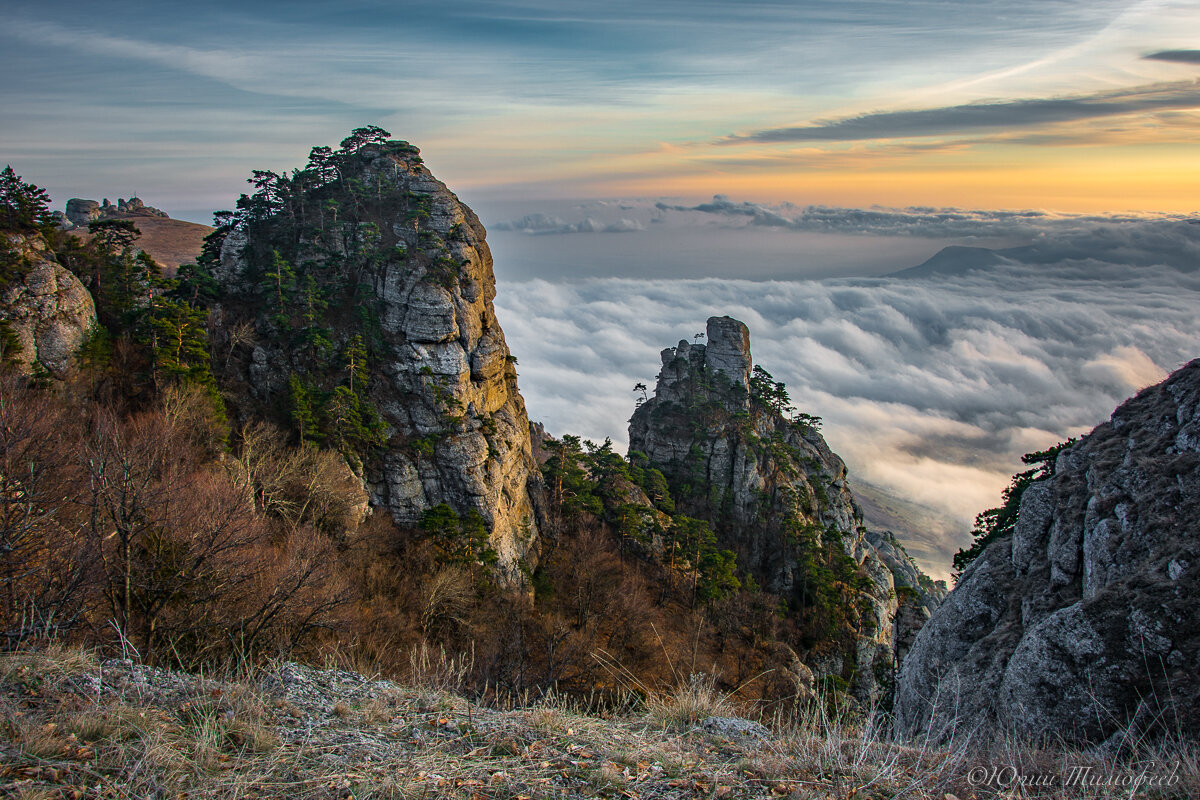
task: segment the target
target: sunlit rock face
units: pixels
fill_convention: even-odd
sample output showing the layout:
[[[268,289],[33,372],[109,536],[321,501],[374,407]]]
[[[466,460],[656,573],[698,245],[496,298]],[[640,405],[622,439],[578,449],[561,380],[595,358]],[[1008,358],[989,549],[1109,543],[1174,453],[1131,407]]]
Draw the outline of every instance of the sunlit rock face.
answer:
[[[1200,545],[1200,361],[1194,361],[1119,407],[1108,421],[1058,456],[1054,475],[1029,487],[1022,498],[1014,535],[991,545],[965,570],[956,587],[918,635],[898,677],[896,725],[907,735],[930,732],[942,738],[976,729],[998,728],[1037,738],[1048,736],[1081,743],[1200,730]]]
[[[278,404],[287,393],[289,377],[309,371],[302,351],[283,340],[263,305],[270,303],[248,255],[281,240],[297,241],[294,262],[321,264],[363,287],[353,302],[328,317],[335,353],[355,335],[370,336],[379,354],[373,361],[370,397],[388,428],[388,442],[378,459],[364,461],[364,477],[375,505],[387,509],[400,524],[416,525],[425,511],[444,502],[462,516],[476,510],[483,518],[501,567],[515,577],[519,563],[535,561],[538,533],[527,484],[538,477],[530,450],[529,426],[524,403],[517,389],[515,365],[494,312],[495,281],[484,229],[475,214],[427,170],[413,146],[399,141],[361,147],[342,169],[337,186],[351,185],[362,199],[350,222],[348,209],[317,205],[302,223],[290,224],[281,212],[268,242],[255,241],[254,227],[228,232],[212,272],[227,293],[218,316],[219,338],[228,341],[240,322],[254,321],[253,344],[242,347],[240,380],[245,394],[259,407]]]
[[[664,351],[654,395],[636,410],[630,423],[630,450],[640,452],[666,475],[680,512],[710,522],[721,546],[736,553],[738,567],[768,591],[785,597],[799,618],[811,614],[819,584],[836,572],[837,581],[852,587],[839,603],[844,613],[830,629],[810,640],[805,659],[818,673],[845,678],[860,699],[874,701],[886,695],[897,639],[897,616],[910,593],[918,606],[936,605],[936,592],[927,598],[917,568],[893,537],[880,534],[886,557],[867,537],[861,514],[848,487],[845,463],[831,451],[811,418],[789,419],[765,376],[754,373],[749,333],[744,324],[727,316],[708,319],[705,344],[682,342]],[[921,613],[904,611],[900,639],[906,642],[923,619]]]
[[[56,379],[67,378],[73,368],[75,354],[96,323],[96,314],[92,296],[75,275],[57,263],[40,235],[2,234],[0,244],[13,252],[15,258],[25,262],[20,275],[0,288],[0,320],[4,320],[20,346],[16,359],[26,373],[39,366]]]

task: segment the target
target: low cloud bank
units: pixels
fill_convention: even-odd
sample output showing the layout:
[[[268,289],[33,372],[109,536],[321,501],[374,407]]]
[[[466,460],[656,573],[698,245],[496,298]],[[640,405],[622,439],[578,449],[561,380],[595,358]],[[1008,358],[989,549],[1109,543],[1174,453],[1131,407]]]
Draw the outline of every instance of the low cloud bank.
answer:
[[[759,282],[724,279],[662,280],[594,279],[565,284],[536,280],[504,284],[495,303],[511,349],[520,359],[520,385],[533,419],[542,420],[553,434],[568,432],[599,440],[609,436],[623,448],[637,381],[651,384],[660,367],[659,350],[702,330],[709,315],[730,314],[749,325],[756,361],[786,383],[797,408],[824,418],[826,439],[848,462],[854,477],[931,508],[952,522],[940,543],[941,575],[948,570],[948,555],[967,541],[973,515],[996,503],[1011,474],[1021,468],[1020,455],[1085,431],[1105,420],[1118,403],[1200,353],[1200,275],[1156,264],[1133,266],[1080,257],[1053,264],[1006,261],[986,269],[919,279],[884,278],[845,280]],[[1177,232],[1176,226],[1144,241],[1151,253]]]
[[[981,210],[923,207],[893,208],[875,207],[864,209],[816,205],[800,206],[789,203],[766,204],[749,201],[735,201],[723,195],[715,195],[711,201],[694,205],[669,204],[661,201],[654,204],[657,211],[694,216],[701,215],[723,218],[733,227],[754,226],[817,233],[905,236],[945,239],[1000,238],[1043,240],[1047,238],[1132,240],[1144,247],[1161,238],[1187,240],[1193,248],[1200,248],[1200,227],[1184,216],[1140,214],[1108,215],[1069,214],[1040,210]]]
[[[642,222],[623,218],[610,222],[603,222],[589,216],[578,222],[568,223],[557,217],[541,213],[527,215],[517,220],[503,222],[492,225],[493,229],[503,231],[513,231],[534,235],[582,233],[624,233],[644,230],[645,226]]]

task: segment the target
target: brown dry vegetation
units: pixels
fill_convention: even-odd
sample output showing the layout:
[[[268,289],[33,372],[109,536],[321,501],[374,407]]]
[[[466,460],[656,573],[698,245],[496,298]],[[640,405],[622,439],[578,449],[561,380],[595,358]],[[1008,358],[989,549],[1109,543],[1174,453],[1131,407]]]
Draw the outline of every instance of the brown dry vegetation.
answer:
[[[1011,746],[970,753],[963,746],[935,749],[891,742],[878,729],[813,708],[805,715],[775,720],[771,730],[741,734],[704,723],[714,714],[737,710],[733,701],[695,679],[644,706],[633,699],[603,713],[552,694],[514,708],[486,708],[443,688],[444,674],[419,675],[405,684],[367,678],[357,673],[277,662],[240,674],[184,675],[120,660],[103,662],[89,651],[53,646],[0,655],[0,795],[27,798],[115,797],[124,798],[519,798],[923,798],[1044,797],[1049,798],[1190,797],[1200,788],[1200,773],[1193,751],[1162,749],[1133,752],[1121,763],[1084,753]],[[1166,790],[1062,785],[1073,770],[1087,767],[1104,776],[1178,774],[1178,783]],[[1058,776],[1058,785],[1007,789],[981,786],[981,776],[1010,765],[1025,775]],[[684,722],[671,709],[685,704],[693,719]]]
[[[777,643],[784,623],[775,597],[744,593],[699,606],[689,578],[626,549],[606,524],[582,514],[551,536],[529,588],[500,584],[486,565],[464,560],[425,531],[399,528],[382,513],[362,518],[362,486],[337,452],[292,443],[282,431],[260,422],[232,430],[213,413],[211,396],[201,388],[173,384],[141,397],[113,388],[122,370],[111,366],[101,371],[85,367],[72,384],[46,388],[11,374],[0,376],[0,599],[0,631],[5,649],[44,636],[99,648],[106,654],[132,654],[149,664],[194,668],[279,657],[318,659],[331,651],[369,671],[404,677],[421,668],[408,654],[438,651],[457,661],[455,688],[492,699],[546,691],[609,698],[631,691],[646,695],[693,673],[718,674],[725,690],[739,689],[739,700],[784,702],[799,695],[788,669],[797,656]]]

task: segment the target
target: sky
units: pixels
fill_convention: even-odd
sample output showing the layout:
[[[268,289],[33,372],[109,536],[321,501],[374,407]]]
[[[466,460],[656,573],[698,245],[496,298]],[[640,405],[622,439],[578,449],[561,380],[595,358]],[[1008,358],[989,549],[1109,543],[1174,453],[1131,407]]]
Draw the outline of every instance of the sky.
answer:
[[[757,360],[789,385],[799,406],[826,419],[826,435],[859,479],[925,505],[937,516],[937,541],[925,548],[935,571],[966,538],[974,513],[996,503],[1021,454],[1091,428],[1130,394],[1200,353],[1196,276],[1200,227],[1192,224],[1200,175],[1200,0],[995,0],[679,1],[373,2],[76,2],[0,0],[0,160],[49,192],[60,209],[68,198],[138,197],[178,218],[208,223],[214,210],[232,207],[252,169],[286,170],[303,164],[312,145],[336,145],[351,128],[374,123],[419,146],[432,171],[478,212],[488,228],[498,280],[497,313],[523,369],[521,387],[531,414],[556,431],[624,441],[634,383],[653,380],[660,349],[703,329],[708,314],[731,314],[749,323]],[[894,277],[890,274],[923,263],[948,245],[983,249],[950,251],[933,275]]]
[[[371,122],[419,145],[436,173],[470,202],[637,196],[699,198],[722,194],[760,201],[862,205],[1189,211],[1200,168],[1194,143],[1200,119],[1200,3],[1165,0],[1004,0],[988,3],[947,0],[804,0],[777,2],[527,0],[523,2],[227,2],[4,2],[0,44],[3,155],[53,196],[139,193],[174,215],[200,221],[235,198],[252,168],[281,170],[302,162],[312,144],[338,142],[350,128]]]

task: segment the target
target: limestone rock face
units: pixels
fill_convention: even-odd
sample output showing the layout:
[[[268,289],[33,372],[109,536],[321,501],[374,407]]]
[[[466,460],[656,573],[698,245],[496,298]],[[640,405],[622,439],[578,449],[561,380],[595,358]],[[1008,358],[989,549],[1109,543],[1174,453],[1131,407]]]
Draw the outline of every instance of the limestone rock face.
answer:
[[[939,724],[956,715],[959,731],[998,725],[1032,737],[1053,736],[1078,743],[1158,731],[1200,730],[1200,539],[1200,359],[1120,406],[1108,421],[1058,456],[1054,475],[1029,487],[1023,496],[1013,536],[990,545],[964,572],[955,588],[918,635],[899,677],[895,715],[901,731],[910,734],[926,730],[932,717],[934,734],[949,735]]]
[[[720,546],[735,551],[739,568],[751,574],[762,587],[801,606],[811,602],[812,558],[832,558],[861,588],[855,597],[854,644],[848,651],[819,646],[805,658],[820,672],[848,678],[860,699],[879,698],[888,691],[881,677],[891,673],[897,636],[896,621],[901,604],[896,587],[913,587],[926,604],[937,605],[922,587],[920,571],[893,538],[879,538],[886,546],[882,553],[865,533],[860,512],[848,487],[846,466],[810,422],[788,419],[767,399],[757,396],[747,326],[729,317],[712,317],[707,324],[707,345],[684,342],[665,350],[654,396],[637,409],[630,423],[630,451],[640,451],[667,476],[677,508],[685,514],[711,522]],[[904,618],[907,625],[919,624],[920,614],[913,611]]]
[[[89,292],[75,276],[57,263],[39,235],[5,234],[0,240],[0,244],[12,249],[26,264],[22,276],[0,289],[0,320],[5,320],[21,345],[17,358],[29,371],[37,363],[57,379],[64,379],[70,374],[75,354],[96,323],[94,302]]]
[[[358,317],[343,318],[331,331],[335,352],[355,334],[372,335],[381,355],[372,367],[370,395],[388,429],[388,444],[375,463],[366,462],[364,476],[375,506],[387,509],[400,524],[415,525],[426,510],[445,502],[461,515],[475,510],[483,517],[501,566],[515,575],[519,562],[536,562],[538,534],[528,483],[541,479],[532,458],[527,412],[516,382],[515,365],[494,312],[495,281],[484,229],[475,214],[428,171],[412,146],[399,142],[362,147],[343,168],[342,180],[368,188],[369,221],[344,221],[322,209],[321,230],[284,231],[301,241],[294,261],[348,272],[366,295],[357,302],[373,326],[364,333]],[[260,277],[250,267],[247,253],[265,245],[243,230],[226,235],[213,275],[227,292],[216,323],[229,342],[237,325],[252,317],[255,341],[241,361],[244,391],[263,408],[286,396],[289,377],[312,370],[302,353],[288,343],[264,306]]]
[[[764,589],[789,595],[795,587],[795,557],[788,547],[759,533],[765,506],[774,522],[785,516],[797,522],[832,527],[847,537],[847,553],[861,547],[861,516],[846,485],[846,467],[814,429],[794,425],[776,413],[753,411],[748,389],[751,360],[748,331],[742,323],[724,316],[708,320],[709,345],[682,342],[661,352],[662,365],[654,395],[636,411],[630,423],[630,450],[642,452],[670,478],[686,471],[702,477],[708,491],[682,502],[699,517],[722,517],[740,563],[766,579]],[[783,443],[790,452],[768,446],[773,440]],[[706,414],[706,406],[720,406],[720,413]]]
[[[892,532],[867,530],[866,537],[875,557],[879,559],[890,574],[896,601],[896,607],[891,620],[892,639],[891,648],[897,663],[902,663],[914,643],[916,635],[948,595],[945,581],[934,581],[923,573]]]

